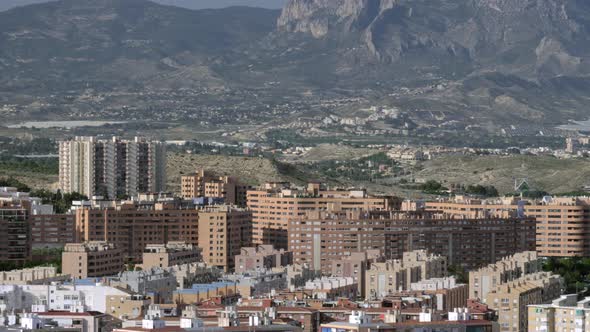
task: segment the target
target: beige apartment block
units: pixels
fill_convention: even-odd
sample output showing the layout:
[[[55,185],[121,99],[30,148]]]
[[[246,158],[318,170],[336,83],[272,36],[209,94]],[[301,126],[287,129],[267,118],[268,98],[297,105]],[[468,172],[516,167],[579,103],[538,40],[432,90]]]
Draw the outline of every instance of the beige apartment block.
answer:
[[[152,302],[151,299],[143,295],[139,295],[128,291],[128,295],[106,295],[106,305],[107,311],[105,313],[113,317],[123,320],[128,320],[142,318],[144,313]],[[118,289],[122,291],[122,288]]]
[[[425,203],[427,210],[443,212],[451,216],[467,218],[482,217],[519,217],[536,218],[536,250],[540,256],[567,257],[582,256],[590,256],[590,197],[561,197],[557,198],[549,197],[539,200],[521,200],[517,198],[511,198],[483,200],[459,196],[453,199]]]
[[[520,278],[526,275],[542,271],[542,262],[535,251],[529,251],[520,253],[504,258],[497,262],[473,271],[469,271],[469,280],[470,290],[469,295],[471,299],[482,299],[486,297],[488,293],[500,285]]]
[[[283,249],[276,250],[273,245],[259,245],[254,247],[245,247],[241,248],[240,254],[235,256],[235,273],[242,273],[250,271],[269,269],[291,265],[293,261],[292,253]]]
[[[154,267],[160,267],[164,268],[172,266],[194,263],[202,261],[201,248],[185,242],[169,242],[165,244],[151,244],[146,246],[143,255],[143,262],[141,265],[144,270]]]
[[[581,332],[590,331],[590,297],[587,297],[579,302],[577,293],[576,294],[564,295],[554,300],[549,304],[528,305],[528,331],[535,332],[571,332],[569,331]]]
[[[331,265],[332,268],[331,275],[337,277],[352,277],[354,281],[358,286],[358,293],[363,297],[365,297],[365,288],[366,284],[365,275],[366,271],[370,266],[373,263],[380,261],[383,257],[381,251],[377,249],[373,249],[362,252],[353,252],[349,255],[333,261]]]
[[[370,269],[365,272],[365,277],[366,287],[365,291],[366,297],[372,299],[385,297],[389,294],[393,294],[399,291],[409,290],[412,284],[427,279],[445,277],[447,274],[447,259],[443,256],[430,254],[423,250],[415,250],[417,251],[406,252],[401,260],[391,260],[381,263],[373,263]]]
[[[499,285],[493,290],[489,292],[483,300],[490,308],[496,310],[498,314],[498,320],[501,332],[523,332],[527,331],[529,322],[527,306],[537,304],[546,303],[560,296],[562,287],[563,281],[559,276],[544,272],[541,272],[527,275],[519,279]]]
[[[441,312],[452,312],[457,308],[466,308],[467,304],[469,289],[468,284],[459,284],[454,277],[446,277],[442,278],[437,278],[427,279],[410,284],[410,290],[416,292],[421,292],[426,295],[433,295],[436,299],[436,306],[434,309]]]
[[[0,284],[18,285],[22,285],[39,283],[45,281],[50,281],[57,280],[58,275],[56,267],[35,267],[33,268],[28,268],[24,269],[0,272]]]
[[[202,250],[203,261],[212,266],[218,267],[226,272],[233,270],[235,261],[235,256],[240,255],[242,247],[247,247],[251,245],[252,215],[250,210],[228,206],[210,206],[199,211],[198,226],[199,231],[198,240],[198,245]]]
[[[62,254],[62,273],[70,275],[73,279],[79,279],[91,277],[98,277],[114,275],[120,272],[124,269],[124,258],[122,250],[117,248],[114,244],[106,242],[87,242],[83,243],[71,243],[66,245]]]
[[[253,211],[253,244],[272,244],[277,248],[288,249],[287,229],[289,220],[303,217],[307,212],[328,210],[341,211],[360,211],[387,210],[392,208],[392,197],[377,197],[368,195],[365,190],[328,190],[318,183],[311,183],[305,188],[293,188],[284,183],[268,183],[255,190],[249,190],[247,194],[248,207]]]
[[[181,194],[184,199],[201,198],[201,197],[222,198],[228,204],[242,206],[246,206],[246,192],[250,187],[241,183],[233,177],[223,176],[216,176],[211,172],[203,169],[199,169],[195,173],[187,175],[181,177]]]

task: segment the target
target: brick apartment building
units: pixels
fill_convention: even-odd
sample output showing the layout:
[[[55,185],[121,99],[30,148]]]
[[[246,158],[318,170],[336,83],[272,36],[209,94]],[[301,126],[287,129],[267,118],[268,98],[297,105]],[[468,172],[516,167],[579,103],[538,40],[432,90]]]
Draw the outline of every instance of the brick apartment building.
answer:
[[[38,248],[60,248],[64,247],[66,243],[74,243],[76,240],[76,216],[73,214],[53,214],[49,215],[30,215],[31,235],[31,240],[33,249]]]
[[[536,251],[542,256],[566,257],[583,256],[590,256],[590,197],[573,197],[553,198],[549,197],[538,201],[529,201],[516,198],[486,200],[474,199],[460,196],[452,200],[425,203],[425,209],[432,211],[440,211],[450,216],[470,218],[485,217],[509,217],[524,216],[536,219]]]
[[[291,219],[303,217],[307,212],[334,209],[345,211],[359,211],[388,210],[392,208],[393,202],[392,197],[376,197],[370,196],[363,190],[327,190],[318,183],[309,183],[306,189],[292,188],[286,183],[268,183],[258,189],[248,191],[247,196],[248,207],[253,211],[253,244],[272,244],[279,249],[284,249],[288,248],[287,233],[288,223]]]
[[[0,187],[0,262],[21,266],[31,259],[32,237],[32,229],[30,219],[32,216],[53,213],[53,206],[42,204],[41,198],[30,197],[29,193],[19,192],[15,187]]]
[[[69,275],[75,279],[81,279],[91,277],[100,277],[114,275],[120,272],[124,269],[124,258],[123,251],[111,243],[96,241],[98,242],[73,243],[65,245],[62,255],[62,273]]]
[[[191,244],[198,245],[198,218],[199,212],[193,207],[183,206],[174,202],[168,203],[156,202],[152,204],[141,204],[134,202],[117,202],[111,207],[105,208],[99,207],[87,207],[76,210],[76,229],[77,233],[76,242],[97,241],[105,241],[113,244],[118,248],[124,251],[127,259],[139,263],[142,259],[144,249],[150,244],[162,244],[172,241],[181,241]]]
[[[245,247],[241,248],[240,254],[235,256],[235,273],[243,273],[249,271],[268,269],[285,266],[292,264],[292,253],[283,249],[276,250],[272,245],[259,245],[255,247]]]
[[[28,220],[29,213],[29,209],[17,204],[0,204],[0,262],[15,264],[17,266],[23,266],[31,257],[31,247],[30,228]]]
[[[409,213],[385,211],[354,212],[313,212],[301,218],[290,220],[288,224],[289,240],[289,251],[293,251],[294,263],[299,264],[307,263],[313,269],[329,273],[332,269],[333,261],[340,259],[353,253],[376,249],[381,250],[387,259],[401,259],[404,252],[423,249],[436,254],[445,255],[450,265],[460,265],[467,269],[475,268],[488,264],[506,256],[522,251],[535,250],[535,221],[530,218],[504,218],[452,219],[440,214],[428,213]]]
[[[240,183],[236,178],[227,176],[216,176],[211,172],[203,169],[199,169],[195,173],[187,175],[181,177],[181,196],[185,199],[199,198],[203,197],[214,198],[220,198],[224,199],[225,203],[240,206],[246,206],[247,192],[250,188],[250,186]]]
[[[147,270],[156,267],[164,268],[177,265],[189,264],[202,261],[201,248],[184,242],[169,242],[165,244],[151,244],[146,247],[143,253],[142,263],[141,265],[143,270]]]
[[[225,270],[233,268],[234,256],[240,253],[241,246],[251,246],[251,212],[244,209],[225,205],[217,206],[197,206],[189,202],[176,200],[167,202],[107,202],[107,207],[97,204],[92,207],[86,207],[76,210],[76,220],[77,242],[94,241],[106,241],[113,244],[124,251],[127,259],[137,263],[141,263],[145,248],[149,245],[179,241],[202,248],[202,256],[204,261],[212,265],[220,267]]]
[[[226,206],[215,206],[205,208],[199,212],[199,223],[198,246],[202,248],[203,260],[211,266],[215,266],[227,272],[234,269],[235,256],[239,255],[242,247],[247,247],[251,245],[252,219],[252,215],[250,211],[244,209]]]
[[[445,256],[429,254],[424,250],[417,250],[404,253],[402,259],[388,260],[382,263],[374,263],[365,273],[366,284],[364,293],[366,297],[375,298],[382,298],[399,290],[409,290],[412,283],[420,282],[427,279],[443,277],[447,276],[447,260]]]

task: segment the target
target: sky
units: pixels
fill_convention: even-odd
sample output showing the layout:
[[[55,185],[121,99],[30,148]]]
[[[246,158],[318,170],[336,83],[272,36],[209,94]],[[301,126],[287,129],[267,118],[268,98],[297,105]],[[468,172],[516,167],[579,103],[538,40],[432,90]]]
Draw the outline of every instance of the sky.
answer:
[[[287,0],[152,0],[152,1],[164,4],[194,9],[215,8],[222,8],[230,6],[245,6],[269,8],[277,9],[282,7]],[[0,0],[0,12],[17,6],[19,6],[36,3],[46,2],[49,0]]]

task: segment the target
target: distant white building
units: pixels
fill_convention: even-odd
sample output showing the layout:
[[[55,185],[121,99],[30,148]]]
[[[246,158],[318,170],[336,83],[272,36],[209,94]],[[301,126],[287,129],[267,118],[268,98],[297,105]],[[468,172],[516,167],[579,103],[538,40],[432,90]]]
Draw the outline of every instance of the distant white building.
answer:
[[[68,311],[77,306],[82,306],[85,311],[91,311],[106,312],[106,300],[107,296],[122,296],[130,294],[118,288],[97,284],[79,285],[71,284],[67,285],[63,284],[55,284],[53,285],[0,285],[0,312],[9,312],[13,310],[18,311],[25,310],[29,311],[35,306],[42,306],[42,311]]]

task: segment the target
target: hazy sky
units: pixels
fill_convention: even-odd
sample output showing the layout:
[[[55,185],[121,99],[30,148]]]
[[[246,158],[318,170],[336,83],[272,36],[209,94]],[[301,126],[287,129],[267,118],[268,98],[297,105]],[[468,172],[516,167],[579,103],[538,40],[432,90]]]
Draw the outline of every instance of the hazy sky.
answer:
[[[173,5],[194,9],[213,8],[222,8],[230,6],[243,6],[260,7],[277,9],[282,7],[286,0],[152,0],[152,1],[164,4]],[[15,7],[35,3],[46,2],[50,0],[0,0],[0,12]]]

